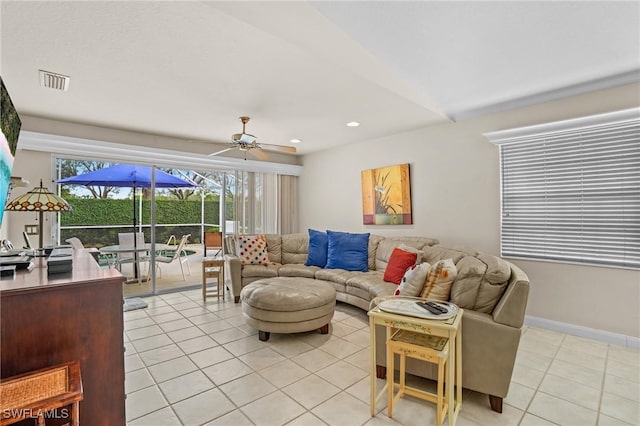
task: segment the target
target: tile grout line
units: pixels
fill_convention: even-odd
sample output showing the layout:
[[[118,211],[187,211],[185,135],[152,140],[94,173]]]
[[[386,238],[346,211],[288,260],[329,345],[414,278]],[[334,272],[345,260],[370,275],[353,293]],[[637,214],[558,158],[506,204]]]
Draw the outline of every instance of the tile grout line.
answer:
[[[155,384],[139,389],[137,389],[136,392],[140,390],[146,389],[153,386],[157,387],[160,392],[168,404],[168,405],[160,408],[151,412],[145,414],[136,418],[137,419],[131,419],[132,421],[143,417],[153,413],[154,412],[159,411],[167,407],[167,406],[170,407],[172,411],[181,422],[183,421],[179,419],[179,418],[177,414],[173,409],[172,405],[196,396],[203,393],[212,390],[210,389],[206,390],[195,394],[181,400],[171,403],[169,402],[166,394],[165,394],[160,386],[161,383],[164,383],[170,380],[172,380],[180,376],[175,377],[161,382],[157,382],[156,378],[148,371],[149,365],[148,367],[141,357],[142,364],[143,362],[144,367],[131,371],[138,371],[145,368]],[[205,375],[209,381],[213,384],[215,390],[216,387],[237,409],[241,410],[244,415],[248,418],[247,414],[243,411],[242,411],[242,407],[244,407],[256,401],[274,393],[278,391],[282,392],[289,397],[291,397],[283,391],[281,387],[276,386],[274,383],[270,382],[267,378],[262,375],[261,375],[259,371],[250,366],[247,366],[250,368],[261,377],[269,383],[275,388],[274,390],[266,394],[255,400],[247,402],[246,404],[239,406],[232,400],[229,397],[221,388],[220,390],[220,386],[214,383],[199,366],[197,366],[198,368],[193,371],[198,371]],[[308,413],[316,417],[310,410],[318,406],[332,398],[340,393],[344,392],[349,393],[345,391],[347,388],[352,386],[356,384],[357,382],[353,384],[344,389],[340,389],[340,391],[334,395],[331,396],[325,400],[322,401],[315,405],[310,409],[308,409],[297,401],[293,400],[294,402],[305,410],[299,417],[307,413]],[[303,366],[296,363],[296,365],[298,365],[310,374],[304,377],[299,379],[298,381],[303,380],[306,377],[310,377],[308,376],[313,375],[324,381],[327,381],[313,372],[312,372],[308,370]],[[287,360],[289,360],[295,363],[292,359],[274,349],[271,350],[273,350],[281,356],[283,356],[285,359],[273,365],[276,365]],[[261,349],[255,349],[244,354],[238,355],[237,356],[233,354],[236,359],[240,356],[245,355],[249,353],[254,352]],[[157,323],[153,317],[155,315],[147,316],[150,318],[158,325],[163,323]],[[179,342],[174,341],[171,337],[167,336],[168,338],[174,342],[171,344],[176,344],[176,346]],[[191,360],[189,361],[194,362],[189,358],[191,357],[188,356],[192,354],[186,354],[183,350],[184,355],[182,356],[185,356]],[[180,312],[174,309],[174,311],[179,313],[183,318],[188,320],[188,317],[184,317]],[[312,345],[310,345],[314,348],[309,350],[317,349],[321,350],[323,349]],[[352,334],[362,329],[360,328],[361,329],[356,329],[350,333],[346,335]],[[170,345],[164,345],[157,348],[149,349],[150,350],[158,349]],[[223,347],[223,345],[218,342],[214,340],[218,345],[219,347]],[[137,348],[136,351],[135,355],[139,355],[137,356],[140,357],[140,352],[137,352]],[[334,364],[341,359],[336,357],[336,361],[331,364]],[[295,381],[291,383],[286,385],[285,387],[297,382],[297,381]],[[163,334],[167,334],[169,333],[165,331],[162,328]],[[199,328],[197,325],[192,323],[192,326]],[[238,328],[238,326],[233,326],[233,323],[231,328]],[[206,335],[213,339],[208,333],[204,333]],[[332,356],[335,356],[325,351],[322,351]],[[160,363],[155,364],[153,365],[158,365],[162,363],[161,361]],[[355,352],[357,352],[365,348],[362,348]],[[225,415],[229,413],[226,413],[221,416],[218,417],[221,417]],[[166,360],[168,361],[164,361],[162,362],[167,362],[171,360]],[[341,339],[341,336],[336,338]],[[233,380],[230,381],[226,383],[229,383],[233,381]],[[154,337],[152,336],[145,336],[148,337]],[[210,367],[211,366],[206,366],[206,368]],[[244,331],[240,330],[238,331],[242,332]],[[238,361],[242,362],[242,359]],[[188,373],[186,374],[191,374],[192,372]],[[289,421],[293,421],[295,419],[293,419]],[[346,320],[353,318],[351,317]],[[196,353],[200,352],[201,351],[197,351]],[[299,355],[301,354],[297,354],[295,356]],[[160,315],[164,315],[162,314],[157,314]],[[230,308],[228,309],[232,309],[234,308]],[[139,340],[141,339],[137,339],[135,340]],[[239,340],[241,339],[237,339],[235,340]],[[208,349],[204,349],[202,350],[206,350]],[[340,322],[342,321],[337,321]],[[249,337],[251,336],[246,336]],[[360,345],[355,345],[358,346]],[[145,352],[147,351],[142,351]],[[223,362],[225,361],[220,361]],[[216,364],[211,364],[214,365]]]
[[[279,391],[288,398],[292,400],[297,406],[302,407],[303,411],[298,415],[286,421],[288,423],[294,422],[298,419],[306,415],[313,416],[314,420],[319,421],[324,424],[325,420],[315,415],[312,411],[337,396],[342,395],[355,399],[366,404],[366,401],[357,396],[358,392],[354,391],[354,395],[347,390],[358,384],[363,379],[358,379],[344,388],[338,387],[337,393],[327,397],[323,397],[322,401],[314,403],[312,407],[308,408],[298,401],[283,389],[310,377],[314,377],[320,380],[327,381],[316,373],[341,361],[357,369],[358,365],[346,360],[367,348],[357,343],[347,340],[351,335],[354,341],[361,342],[360,338],[355,335],[360,332],[369,324],[361,325],[360,311],[355,312],[346,305],[344,311],[336,309],[336,313],[341,312],[341,321],[333,319],[334,325],[344,325],[344,329],[349,331],[343,335],[336,335],[332,333],[330,339],[320,343],[319,339],[303,340],[303,342],[311,346],[307,349],[292,355],[284,345],[280,351],[273,345],[265,345],[261,347],[255,347],[248,351],[237,355],[224,347],[224,346],[243,339],[249,339],[256,334],[248,334],[245,330],[241,329],[242,325],[235,318],[241,316],[241,312],[237,311],[237,305],[231,304],[222,308],[218,304],[208,306],[208,303],[203,303],[197,299],[199,295],[192,291],[187,294],[179,293],[179,296],[170,297],[166,300],[160,296],[156,296],[158,301],[164,304],[160,306],[153,306],[153,308],[170,308],[171,312],[175,312],[179,314],[179,318],[173,320],[162,322],[157,322],[154,317],[164,314],[148,315],[146,312],[144,317],[138,318],[132,318],[128,321],[135,321],[148,318],[163,331],[159,334],[148,337],[158,336],[164,334],[171,343],[154,348],[148,349],[142,352],[138,352],[134,344],[135,340],[143,339],[147,336],[132,340],[128,338],[128,332],[145,327],[145,326],[124,330],[126,336],[129,341],[124,343],[130,345],[135,352],[126,356],[136,355],[143,366],[126,373],[132,373],[141,369],[145,369],[152,379],[154,384],[137,390],[136,392],[153,386],[157,387],[165,401],[168,405],[130,420],[133,421],[152,414],[165,408],[170,406],[171,411],[183,426],[184,424],[172,406],[212,390],[217,389],[231,404],[234,408],[204,423],[211,422],[237,411],[238,415],[243,417],[252,424],[255,424],[245,411],[249,405],[269,396],[273,397],[274,394]],[[192,360],[191,356],[212,348],[221,348],[231,353],[232,357],[228,360],[234,359],[238,361],[249,368],[251,372],[242,376],[236,377],[226,382],[219,385],[214,382],[203,370],[226,361],[222,361],[209,365],[204,365],[201,367]],[[158,383],[154,376],[150,374],[149,366],[143,361],[141,354],[148,351],[159,349],[170,345],[174,345],[178,347],[179,351],[182,355],[152,365],[157,365],[178,358],[186,357],[195,367],[194,371],[176,376]],[[259,378],[274,388],[253,400],[240,405],[236,404],[220,387],[253,373],[256,373]],[[159,385],[188,374],[196,373],[202,374],[213,387],[194,394],[173,403],[169,403],[167,396]],[[528,414],[534,416],[538,416],[529,411],[536,396],[542,394],[561,400],[582,408],[589,410],[591,409],[575,402],[565,399],[562,395],[558,396],[546,392],[540,389],[546,377],[557,376],[550,372],[554,362],[561,361],[558,356],[563,348],[574,350],[579,349],[572,349],[570,343],[574,342],[569,335],[563,333],[559,333],[561,337],[559,342],[548,365],[544,369],[541,380],[534,388],[530,388],[526,385],[521,385],[533,390],[533,394],[523,410],[518,424],[522,424],[524,417]],[[283,386],[279,386],[272,382],[263,374],[266,369],[275,367],[288,361],[292,362],[305,371],[305,375],[292,381]],[[262,350],[268,348],[270,349],[282,359],[272,364],[265,368],[258,370],[245,363],[240,357]],[[335,358],[330,364],[316,371],[312,371],[293,359],[298,356],[318,349],[322,353]],[[600,383],[598,405],[596,411],[596,422],[600,420],[603,399],[605,393],[604,388],[606,381],[607,373],[607,369],[612,360],[611,344],[607,344],[604,360],[604,369]],[[201,349],[191,353],[187,353],[180,345],[180,343],[201,337],[208,337],[214,342],[216,346],[209,348]],[[337,357],[324,346],[328,342],[336,342],[354,344],[358,349],[348,355]],[[218,321],[225,321],[230,327],[226,329],[219,330],[215,330],[209,333],[199,327],[205,324]],[[223,333],[226,331],[235,331],[242,336],[234,340],[224,341],[217,341],[213,335],[217,333]],[[190,325],[186,327],[169,331],[165,331],[160,324],[164,324],[185,319]],[[198,330],[204,335],[178,341],[180,333],[175,332],[194,328]],[[190,318],[209,313],[212,314],[216,319],[198,325],[192,322]],[[175,308],[171,301],[177,305],[185,304],[184,310],[201,308],[204,312],[197,314],[187,316],[180,310]],[[530,332],[538,329],[528,327],[524,330],[521,338],[527,335],[535,336],[536,334]],[[367,424],[376,417],[370,417],[362,424]],[[558,376],[562,379],[572,381],[569,377]],[[193,302],[196,306],[189,308],[187,304]],[[597,389],[592,386],[577,382],[590,388]],[[592,368],[580,365],[586,369],[593,370]],[[637,401],[629,399],[631,403],[638,403]],[[215,311],[208,308],[216,306]],[[518,349],[528,353],[528,351],[520,348]],[[545,420],[555,424],[555,423],[542,417]],[[169,333],[176,333],[171,337]],[[384,411],[384,407],[382,407],[380,412]],[[566,359],[566,353],[562,356]],[[227,335],[223,340],[228,339]],[[630,363],[623,362],[625,365]],[[587,342],[591,339],[585,339]],[[368,343],[370,348],[371,342]],[[626,400],[627,398],[619,397]],[[376,416],[380,414],[376,412]],[[626,357],[621,359],[626,360]]]
[[[547,394],[539,389],[542,384],[558,354],[566,336],[562,334],[562,339],[561,339],[555,352],[544,372],[542,378],[534,390],[534,392],[529,402],[523,412],[522,418],[520,420],[519,424],[522,422],[527,413],[528,413],[534,416],[542,418],[544,420],[557,425],[557,423],[545,418],[529,412],[529,409],[535,398],[538,392],[544,393],[546,396]],[[521,338],[530,331],[529,326]]]

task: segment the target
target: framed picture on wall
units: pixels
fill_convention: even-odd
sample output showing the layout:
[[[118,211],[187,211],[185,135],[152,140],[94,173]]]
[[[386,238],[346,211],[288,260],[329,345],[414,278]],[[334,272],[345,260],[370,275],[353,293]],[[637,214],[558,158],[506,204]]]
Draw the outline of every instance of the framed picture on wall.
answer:
[[[409,163],[361,171],[362,185],[363,221],[364,225],[395,225],[412,224]]]

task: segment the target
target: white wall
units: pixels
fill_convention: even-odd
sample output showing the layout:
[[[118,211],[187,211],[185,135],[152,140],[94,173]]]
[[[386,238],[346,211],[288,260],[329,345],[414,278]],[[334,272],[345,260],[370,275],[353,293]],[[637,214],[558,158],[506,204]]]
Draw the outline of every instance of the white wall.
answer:
[[[481,135],[486,132],[571,118],[632,107],[640,105],[640,85],[635,84],[459,123],[449,123],[304,156],[304,171],[300,179],[300,228],[332,229],[353,232],[369,232],[382,235],[420,235],[438,238],[443,244],[462,245],[499,255],[500,213],[499,150]],[[543,318],[640,338],[640,271],[515,260],[530,277],[532,287],[526,314]],[[361,170],[409,162],[411,168],[413,225],[391,226],[362,225]],[[612,310],[595,309],[604,301],[612,302]]]

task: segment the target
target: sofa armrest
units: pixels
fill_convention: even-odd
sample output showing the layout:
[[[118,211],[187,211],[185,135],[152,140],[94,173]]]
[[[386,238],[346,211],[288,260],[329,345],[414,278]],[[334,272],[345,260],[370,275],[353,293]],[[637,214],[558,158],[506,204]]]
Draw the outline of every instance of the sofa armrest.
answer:
[[[493,320],[498,323],[518,328],[523,326],[525,313],[528,297],[530,283],[526,274],[515,265],[510,264],[512,272],[507,289],[494,309],[492,313]]]
[[[235,299],[238,304],[240,292],[242,288],[242,264],[240,258],[234,255],[228,254],[224,256],[225,262],[225,270],[228,271],[228,276],[231,281],[231,292]]]

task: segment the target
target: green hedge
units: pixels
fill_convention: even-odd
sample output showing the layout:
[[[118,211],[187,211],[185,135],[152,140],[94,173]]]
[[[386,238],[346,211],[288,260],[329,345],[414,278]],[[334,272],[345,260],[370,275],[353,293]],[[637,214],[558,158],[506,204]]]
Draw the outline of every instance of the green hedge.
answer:
[[[78,237],[86,247],[101,247],[107,245],[117,244],[119,232],[132,232],[133,214],[133,201],[129,199],[89,199],[69,198],[68,201],[74,211],[61,213],[61,226],[102,225],[106,226],[121,225],[126,227],[120,228],[78,228],[61,230],[61,241],[71,237]],[[171,235],[175,235],[178,240],[182,234],[191,234],[190,243],[200,243],[201,226],[178,226],[173,224],[186,223],[201,223],[201,200],[156,200],[156,223],[160,226],[156,226],[156,242],[166,242]],[[219,223],[219,201],[205,201],[205,223]],[[150,200],[143,200],[142,224],[150,225]],[[226,202],[227,217],[231,217],[232,203]],[[145,240],[150,242],[150,229],[144,228]]]

